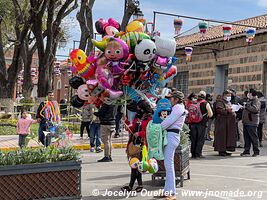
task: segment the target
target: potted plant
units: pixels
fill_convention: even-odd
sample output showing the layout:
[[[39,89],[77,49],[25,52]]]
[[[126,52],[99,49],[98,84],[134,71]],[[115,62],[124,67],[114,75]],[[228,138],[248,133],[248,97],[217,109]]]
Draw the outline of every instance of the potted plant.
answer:
[[[190,130],[189,129],[187,125],[185,125],[184,124],[183,129],[180,134],[180,143],[176,150],[174,160],[175,174],[177,179],[178,177],[180,181],[180,186],[183,187],[184,176],[185,178],[186,174],[189,180],[190,178],[189,158],[189,141],[188,134]],[[152,175],[152,184],[155,185],[156,178],[159,178],[164,179],[166,176],[166,171],[164,165],[164,161],[158,161],[158,164],[159,168],[158,172]]]
[[[63,147],[59,148],[51,146],[50,147],[33,149],[27,148],[15,151],[3,152],[0,153],[0,200],[35,199],[77,199],[81,198],[81,163],[79,154],[72,147]]]

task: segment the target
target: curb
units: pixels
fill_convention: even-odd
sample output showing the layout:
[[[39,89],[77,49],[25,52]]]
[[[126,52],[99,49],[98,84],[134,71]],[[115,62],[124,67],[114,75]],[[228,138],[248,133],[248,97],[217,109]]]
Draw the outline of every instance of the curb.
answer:
[[[76,150],[90,150],[90,145],[88,144],[75,144],[77,145],[73,145],[73,148]],[[126,148],[127,146],[127,144],[125,143],[120,143],[122,144],[117,143],[113,143],[115,144],[112,144],[112,147],[115,149],[122,148]],[[10,151],[14,151],[19,149],[19,147],[2,147],[1,149],[0,147],[0,151],[5,151],[3,152]],[[32,148],[38,148],[38,146],[32,146],[34,147],[29,147]],[[101,146],[102,150],[104,147],[104,146],[102,143]]]

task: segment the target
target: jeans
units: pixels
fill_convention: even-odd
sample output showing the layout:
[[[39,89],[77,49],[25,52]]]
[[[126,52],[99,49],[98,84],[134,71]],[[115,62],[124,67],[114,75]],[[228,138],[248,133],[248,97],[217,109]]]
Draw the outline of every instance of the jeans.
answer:
[[[102,125],[100,126],[101,138],[104,145],[104,155],[105,157],[109,157],[111,156],[112,146],[112,142],[111,140],[112,136],[115,132],[115,125]]]
[[[119,135],[121,126],[121,123],[122,113],[117,113],[116,118],[115,116],[116,130],[116,135]]]
[[[38,134],[38,138],[41,143],[46,146],[46,147],[50,145],[51,141],[51,136],[49,133],[46,137],[45,134],[42,132],[47,130],[46,123],[47,122],[41,122],[39,125]]]
[[[206,127],[204,125],[200,124],[190,124],[189,129],[190,127],[190,133],[191,147],[191,151],[192,157],[198,157],[202,155],[202,151],[205,141],[205,133]]]
[[[27,135],[25,134],[26,135],[20,134],[19,137],[19,143],[18,143],[20,148],[24,147],[25,146],[25,142]]]
[[[89,138],[90,136],[90,124],[91,122],[90,121],[86,122],[82,121],[81,123],[80,130],[80,137],[83,137],[84,128],[86,128],[88,136]]]
[[[91,122],[93,123],[90,126],[90,144],[91,148],[96,146],[96,148],[100,147],[101,143],[100,136],[100,124],[98,123]]]
[[[132,189],[137,178],[138,186],[142,186],[142,174],[137,170],[139,169],[131,169],[131,177],[129,185]]]
[[[176,181],[174,165],[174,159],[175,151],[178,146],[180,142],[180,134],[175,133],[171,132],[168,132],[167,135],[167,142],[168,142],[164,149],[164,164],[166,171],[166,179],[165,184],[164,191],[171,195],[176,194]]]
[[[257,130],[258,138],[259,138],[259,142],[262,143],[263,129],[263,123],[259,123]]]
[[[250,149],[252,143],[254,154],[259,154],[259,150],[258,145],[259,147],[259,142],[257,132],[257,126],[244,125],[243,131],[244,131],[245,148],[244,151],[245,154],[250,154]]]

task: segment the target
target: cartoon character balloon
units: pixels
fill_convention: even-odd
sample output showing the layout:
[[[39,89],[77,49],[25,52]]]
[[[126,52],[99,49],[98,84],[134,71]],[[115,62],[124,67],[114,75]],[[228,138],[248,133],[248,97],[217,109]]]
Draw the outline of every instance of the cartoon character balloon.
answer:
[[[87,79],[93,76],[95,72],[96,68],[94,63],[95,61],[93,54],[87,57],[84,51],[80,49],[74,49],[70,54],[70,59],[74,66],[71,69],[74,74],[78,74]]]
[[[100,18],[95,24],[96,30],[98,33],[103,35],[104,36],[113,36],[118,32],[120,31],[120,26],[119,22],[112,18],[109,18],[108,21],[106,21],[102,18]]]
[[[156,46],[154,42],[152,40],[148,39],[144,39],[140,41],[139,41],[135,47],[135,55],[138,60],[145,62],[151,61],[155,56],[156,52]]]
[[[126,63],[123,62],[128,58],[129,54],[129,49],[126,43],[122,40],[118,38],[109,38],[109,41],[106,46],[104,54],[108,61],[107,65],[111,68],[111,71],[113,75],[117,75],[121,74],[124,70],[124,68],[123,68]]]

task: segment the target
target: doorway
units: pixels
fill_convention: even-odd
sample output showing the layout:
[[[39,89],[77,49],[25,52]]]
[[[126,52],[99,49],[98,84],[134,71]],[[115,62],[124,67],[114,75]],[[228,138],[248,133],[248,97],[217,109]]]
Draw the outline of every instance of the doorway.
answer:
[[[264,62],[263,65],[263,78],[262,76],[263,80],[263,91],[262,91],[266,97],[267,93],[267,62]]]
[[[215,88],[214,90],[215,94],[222,94],[224,90],[225,91],[228,87],[228,74],[229,66],[228,64],[226,65],[217,65],[216,67],[215,84]]]

